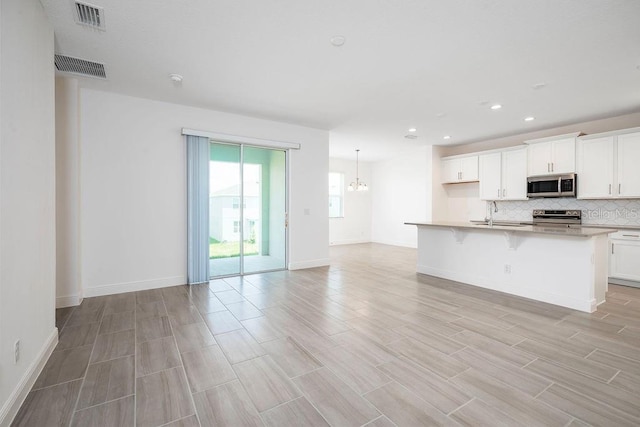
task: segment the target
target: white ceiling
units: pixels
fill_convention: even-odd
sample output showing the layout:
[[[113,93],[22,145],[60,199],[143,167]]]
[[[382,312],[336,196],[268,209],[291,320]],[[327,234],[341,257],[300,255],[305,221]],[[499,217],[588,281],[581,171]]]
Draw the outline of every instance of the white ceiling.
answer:
[[[72,0],[41,0],[55,29],[56,52],[104,63],[108,80],[82,78],[82,85],[136,96],[215,109],[331,130],[331,156],[353,158],[355,148],[360,148],[362,161],[378,160],[404,149],[426,144],[444,144],[443,135],[453,136],[447,143],[458,144],[553,127],[640,110],[640,0],[326,0],[89,0],[105,9],[106,32],[95,30],[74,23]],[[332,47],[330,37],[342,34],[347,40],[343,47]],[[403,138],[409,127],[417,127],[419,138],[413,141]],[[179,87],[171,83],[167,75],[181,73],[185,79]],[[495,112],[488,107],[495,102],[504,106]],[[544,89],[532,89],[536,83],[546,83]],[[525,116],[536,116],[534,122],[523,122]]]

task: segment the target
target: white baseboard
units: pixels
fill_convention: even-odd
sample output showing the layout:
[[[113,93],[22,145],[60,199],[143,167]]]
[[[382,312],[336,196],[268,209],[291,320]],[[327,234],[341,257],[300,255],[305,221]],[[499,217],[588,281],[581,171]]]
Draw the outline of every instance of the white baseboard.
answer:
[[[91,287],[85,287],[83,290],[84,297],[92,297],[137,291],[150,289],[161,288],[186,284],[188,280],[183,276],[176,276],[172,277],[162,278],[141,281],[122,283],[103,285]]]
[[[597,305],[595,299],[591,300],[577,300],[568,296],[549,293],[523,286],[518,286],[513,283],[503,286],[495,281],[466,274],[462,272],[453,271],[438,269],[423,265],[418,264],[416,271],[421,274],[429,275],[483,288],[505,293],[565,307],[589,313],[595,311]]]
[[[8,427],[16,416],[20,408],[41,372],[58,342],[58,330],[55,326],[53,330],[41,348],[38,354],[25,372],[23,376],[12,392],[0,411],[0,427]]]
[[[79,305],[82,301],[82,297],[79,295],[71,295],[67,296],[61,296],[56,298],[56,308],[62,308],[75,306]]]
[[[373,239],[371,243],[376,243],[388,245],[395,246],[410,248],[416,249],[418,244],[414,241],[409,242],[407,241],[384,240],[377,240]]]
[[[357,244],[361,244],[368,243],[372,242],[370,240],[352,239],[347,239],[345,240],[341,240],[330,242],[330,246],[342,245]]]
[[[290,270],[295,270],[311,268],[317,267],[330,266],[330,258],[323,258],[321,259],[309,260],[305,261],[295,262],[290,262],[288,268]]]

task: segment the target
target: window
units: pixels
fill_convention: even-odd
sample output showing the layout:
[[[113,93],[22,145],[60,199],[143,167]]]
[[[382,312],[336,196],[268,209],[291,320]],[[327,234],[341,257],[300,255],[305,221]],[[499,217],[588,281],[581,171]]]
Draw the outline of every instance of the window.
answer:
[[[344,217],[343,197],[344,195],[344,173],[330,172],[329,175],[329,218],[337,218]]]
[[[234,221],[233,224],[233,232],[235,233],[239,233],[240,223],[239,221]]]

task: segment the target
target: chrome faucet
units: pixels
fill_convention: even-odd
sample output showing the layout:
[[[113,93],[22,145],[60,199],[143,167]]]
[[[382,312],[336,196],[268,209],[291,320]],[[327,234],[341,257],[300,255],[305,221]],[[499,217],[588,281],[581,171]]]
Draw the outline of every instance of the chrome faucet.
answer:
[[[494,212],[498,212],[498,209],[496,201],[490,201],[489,203],[488,201],[489,213],[489,219],[488,224],[491,228],[493,225],[493,214]]]

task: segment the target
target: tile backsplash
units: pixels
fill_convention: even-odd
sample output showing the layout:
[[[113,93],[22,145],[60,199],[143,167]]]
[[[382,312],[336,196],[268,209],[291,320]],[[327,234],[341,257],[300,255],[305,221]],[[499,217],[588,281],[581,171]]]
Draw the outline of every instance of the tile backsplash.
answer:
[[[543,198],[524,201],[497,201],[498,211],[494,213],[494,220],[513,221],[532,221],[532,209],[552,209],[565,210],[578,209],[582,211],[582,224],[592,225],[640,226],[640,199],[596,200],[581,200],[573,198]]]

